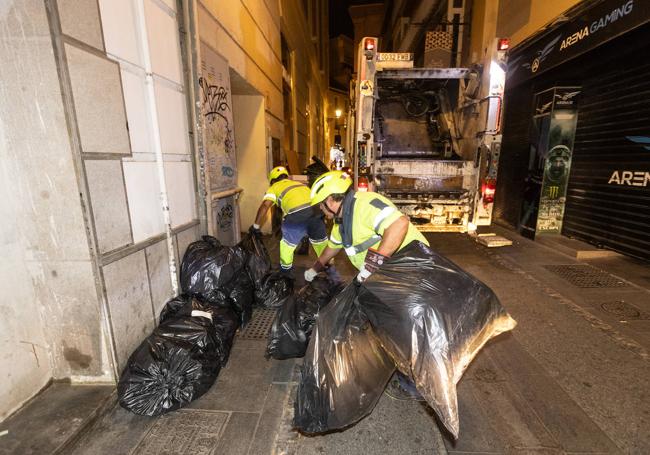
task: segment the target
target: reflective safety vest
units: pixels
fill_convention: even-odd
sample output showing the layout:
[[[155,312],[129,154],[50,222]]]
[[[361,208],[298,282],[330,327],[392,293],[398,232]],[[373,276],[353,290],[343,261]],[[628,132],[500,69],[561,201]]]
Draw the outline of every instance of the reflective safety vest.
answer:
[[[268,200],[273,202],[276,206],[280,207],[285,217],[286,216],[310,207],[310,188],[303,184],[289,179],[283,179],[270,186],[262,200]]]
[[[330,236],[328,246],[332,248],[343,248],[354,266],[359,270],[363,266],[368,249],[373,248],[377,249],[382,239],[385,229],[403,215],[391,201],[378,193],[370,192],[356,192],[350,191],[342,202],[341,216],[341,223],[334,224]],[[428,245],[430,244],[410,221],[407,233],[397,251],[416,240]]]

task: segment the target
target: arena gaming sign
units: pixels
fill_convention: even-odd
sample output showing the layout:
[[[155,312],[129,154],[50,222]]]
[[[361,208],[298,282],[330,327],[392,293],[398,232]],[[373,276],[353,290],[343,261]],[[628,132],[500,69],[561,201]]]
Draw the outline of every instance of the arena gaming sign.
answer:
[[[508,59],[507,86],[512,87],[547,70],[578,56],[618,36],[650,21],[650,0],[606,0],[544,33],[542,37],[522,46],[516,46],[511,52]]]
[[[615,169],[612,172],[607,183],[610,185],[630,186],[641,187],[650,187],[650,170],[646,169]],[[646,150],[650,157],[650,136],[626,136],[626,139],[636,144]],[[644,163],[646,168],[650,167],[649,159],[640,160],[639,164]]]

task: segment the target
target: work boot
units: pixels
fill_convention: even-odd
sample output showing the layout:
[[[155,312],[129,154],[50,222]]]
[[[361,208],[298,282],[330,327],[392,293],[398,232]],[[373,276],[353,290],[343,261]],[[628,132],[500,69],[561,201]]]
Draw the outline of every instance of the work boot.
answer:
[[[293,280],[295,280],[293,267],[289,268],[286,268],[280,267],[280,272],[282,275],[287,277]]]
[[[398,372],[395,373],[391,379],[384,392],[390,397],[397,400],[406,401],[426,401],[417,390],[415,384],[405,376]]]

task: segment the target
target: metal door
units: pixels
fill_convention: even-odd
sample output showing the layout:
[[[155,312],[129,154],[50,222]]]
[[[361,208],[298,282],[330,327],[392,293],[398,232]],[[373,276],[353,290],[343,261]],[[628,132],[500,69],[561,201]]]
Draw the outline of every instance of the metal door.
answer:
[[[240,233],[240,226],[237,200],[242,188],[237,188],[237,172],[231,92],[228,62],[202,41],[200,50],[201,62],[198,97],[201,107],[201,126],[203,138],[203,146],[200,154],[203,161],[203,169],[205,173],[206,202],[207,208],[208,232],[226,245],[233,245],[239,241]]]
[[[624,57],[603,60],[604,64],[585,79],[575,140],[573,163],[570,177],[563,234],[585,240],[639,258],[650,259],[650,77],[650,47],[646,44],[641,51],[634,54],[634,58]]]

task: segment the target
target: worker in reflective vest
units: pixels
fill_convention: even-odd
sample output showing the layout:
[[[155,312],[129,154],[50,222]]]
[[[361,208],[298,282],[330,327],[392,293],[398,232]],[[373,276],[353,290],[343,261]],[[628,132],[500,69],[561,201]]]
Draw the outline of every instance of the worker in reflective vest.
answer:
[[[257,212],[255,223],[251,226],[250,231],[256,234],[260,234],[260,228],[264,221],[267,212],[271,206],[275,205],[283,211],[282,238],[280,244],[280,262],[281,270],[286,273],[291,273],[293,265],[294,250],[306,234],[316,254],[320,255],[327,245],[327,234],[322,215],[317,209],[310,204],[310,192],[309,187],[301,183],[289,179],[289,174],[285,167],[279,166],[271,170],[268,177],[270,185]]]
[[[401,213],[391,201],[378,193],[370,192],[356,192],[351,188],[352,182],[350,175],[340,171],[331,171],[320,176],[311,187],[310,202],[313,206],[318,205],[328,218],[333,219],[335,223],[330,234],[328,245],[313,266],[305,272],[305,279],[310,282],[342,248],[344,249],[353,265],[359,270],[356,280],[362,282],[381,266],[386,259],[410,243],[416,240],[428,245],[427,241],[406,216]]]

